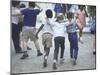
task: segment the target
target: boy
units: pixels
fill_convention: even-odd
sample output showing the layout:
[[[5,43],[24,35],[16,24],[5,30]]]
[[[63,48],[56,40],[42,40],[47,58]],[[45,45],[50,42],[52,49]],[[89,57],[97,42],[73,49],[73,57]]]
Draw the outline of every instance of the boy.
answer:
[[[43,67],[47,67],[47,59],[49,55],[50,49],[51,46],[52,48],[52,36],[53,36],[52,32],[52,28],[46,21],[45,19],[44,25],[43,23],[37,32],[36,35],[36,37],[38,37],[38,33],[43,29],[42,40],[42,45],[43,43],[45,53],[44,58]],[[51,19],[53,15],[51,14],[53,14],[51,10],[49,9],[47,9],[45,15],[46,13],[46,18],[50,20],[51,20]]]
[[[64,61],[64,57],[63,59],[64,54],[65,44],[65,33],[64,35],[66,28],[67,23],[68,25],[67,21],[64,21],[64,17],[62,13],[59,13],[57,16],[57,20],[55,22],[51,21],[48,19],[47,20],[48,23],[53,26],[54,42],[55,46],[54,55],[53,68],[53,69],[57,69],[57,66],[56,66],[58,58],[59,51],[59,47],[61,47],[61,54],[60,59],[62,64]]]
[[[40,51],[40,50],[37,38],[35,37],[36,31],[36,27],[35,29],[36,23],[37,15],[41,12],[40,7],[36,6],[40,9],[34,9],[36,4],[33,2],[29,2],[29,8],[27,8],[21,11],[22,15],[24,15],[24,20],[23,21],[24,25],[22,31],[22,42],[23,50],[25,50],[25,52],[21,58],[22,59],[24,59],[28,57],[27,49],[26,46],[27,48],[27,43],[29,38],[34,41],[34,43],[37,49],[37,56],[41,56],[42,54]]]
[[[70,44],[70,55],[72,62],[73,65],[76,65],[76,62],[78,54],[78,42],[77,31],[77,27],[76,20],[74,18],[74,14],[70,12],[67,14],[68,21],[71,23],[68,25],[67,26],[68,37]]]

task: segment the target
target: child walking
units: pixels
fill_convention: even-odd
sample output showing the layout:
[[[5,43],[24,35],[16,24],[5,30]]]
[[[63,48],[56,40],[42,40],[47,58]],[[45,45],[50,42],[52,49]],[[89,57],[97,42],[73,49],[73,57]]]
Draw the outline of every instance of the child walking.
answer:
[[[51,26],[52,24],[53,29],[54,41],[55,48],[54,52],[54,56],[53,61],[54,59],[53,64],[53,69],[57,69],[57,64],[59,51],[59,47],[61,47],[61,52],[60,59],[62,63],[64,62],[64,58],[63,55],[64,57],[65,43],[65,34],[64,34],[66,30],[67,21],[64,21],[64,17],[62,13],[59,13],[57,16],[57,20],[53,22],[51,22],[51,21],[47,19],[47,21]]]
[[[45,53],[44,58],[43,67],[47,67],[47,60],[49,55],[50,49],[52,46],[52,39],[53,33],[51,25],[49,25],[46,21],[45,19],[45,21],[40,27],[36,34],[36,37],[38,37],[38,33],[42,30],[43,30],[42,39],[42,45],[43,43]],[[46,19],[52,20],[53,13],[52,12],[50,9],[47,9],[45,15],[46,13]]]
[[[70,23],[71,24],[67,25],[68,39],[70,43],[70,54],[71,60],[73,65],[76,65],[76,61],[78,56],[78,43],[77,30],[77,24],[75,19],[74,18],[74,14],[70,12],[69,12],[67,16],[68,20]]]

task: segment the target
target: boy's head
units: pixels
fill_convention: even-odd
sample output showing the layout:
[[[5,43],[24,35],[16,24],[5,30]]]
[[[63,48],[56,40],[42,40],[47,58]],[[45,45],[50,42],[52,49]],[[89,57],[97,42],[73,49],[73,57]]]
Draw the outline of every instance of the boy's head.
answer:
[[[35,2],[29,2],[29,7],[30,7],[34,8],[35,6]]]
[[[45,14],[46,14],[47,19],[48,18],[52,18],[53,14],[52,11],[53,10],[47,9]]]
[[[68,12],[67,15],[68,20],[72,20],[74,18],[74,14],[72,12]]]
[[[25,4],[21,4],[20,7],[21,8],[25,8],[26,7]]]
[[[19,1],[12,1],[12,6],[14,7],[18,7],[20,3]]]
[[[57,16],[57,21],[60,21],[64,19],[64,15],[61,13],[60,12]]]
[[[85,8],[85,5],[79,5],[79,9],[82,10]]]

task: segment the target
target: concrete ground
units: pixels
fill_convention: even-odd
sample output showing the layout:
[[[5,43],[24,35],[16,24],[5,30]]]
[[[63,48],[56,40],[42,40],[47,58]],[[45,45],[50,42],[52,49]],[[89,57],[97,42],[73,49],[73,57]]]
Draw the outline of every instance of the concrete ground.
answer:
[[[82,45],[79,41],[79,53],[78,57],[77,64],[76,66],[73,66],[70,61],[70,54],[69,50],[70,50],[69,42],[67,38],[67,33],[66,35],[65,50],[64,56],[65,60],[64,64],[60,64],[59,59],[58,61],[58,65],[57,63],[58,68],[57,70],[53,70],[52,68],[53,60],[54,47],[51,48],[50,54],[48,58],[48,66],[47,68],[43,68],[43,56],[37,57],[37,52],[33,42],[31,41],[28,42],[28,45],[33,49],[28,51],[29,55],[29,57],[27,59],[23,60],[22,60],[19,58],[23,55],[21,54],[15,54],[15,51],[12,43],[11,47],[12,45],[11,50],[11,72],[14,73],[29,73],[44,72],[58,71],[62,71],[67,70],[65,71],[74,70],[78,70],[91,69],[95,69],[96,67],[95,60],[96,62],[95,56],[92,54],[93,50],[93,39],[94,39],[92,34],[86,33],[83,34],[83,39],[84,43]],[[43,47],[41,41],[41,36],[39,39],[40,50],[41,48],[42,53],[44,53]]]

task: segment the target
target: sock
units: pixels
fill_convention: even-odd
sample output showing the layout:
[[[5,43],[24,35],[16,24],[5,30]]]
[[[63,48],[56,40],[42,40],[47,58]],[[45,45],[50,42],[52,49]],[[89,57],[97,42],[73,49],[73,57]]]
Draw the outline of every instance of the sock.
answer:
[[[56,63],[58,62],[54,59],[54,61],[52,62]]]
[[[48,57],[46,56],[43,58],[47,60]]]

